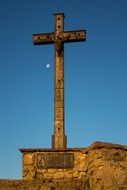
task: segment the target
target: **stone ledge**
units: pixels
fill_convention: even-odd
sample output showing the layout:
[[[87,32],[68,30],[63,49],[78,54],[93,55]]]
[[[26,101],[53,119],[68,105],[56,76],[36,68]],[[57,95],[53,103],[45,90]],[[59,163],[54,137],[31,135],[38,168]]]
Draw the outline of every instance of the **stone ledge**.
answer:
[[[99,149],[103,148],[108,149],[119,149],[127,151],[127,145],[123,145],[110,143],[106,142],[96,141],[95,142],[90,145],[90,146],[86,148],[82,148],[82,152],[86,154],[90,151],[95,149]]]
[[[85,148],[68,148],[58,149],[44,148],[20,148],[20,150],[19,148],[20,152],[24,153],[25,152],[75,152],[75,151],[79,152],[83,151],[81,150]]]
[[[99,149],[103,148],[110,149],[114,148],[115,149],[121,149],[127,151],[127,145],[114,144],[112,143],[106,142],[96,141],[93,143],[88,147],[74,148],[66,148],[60,149],[44,148],[22,148],[18,149],[21,150],[19,151],[23,153],[26,152],[75,152],[75,151],[77,152],[88,153],[88,151],[95,149]]]

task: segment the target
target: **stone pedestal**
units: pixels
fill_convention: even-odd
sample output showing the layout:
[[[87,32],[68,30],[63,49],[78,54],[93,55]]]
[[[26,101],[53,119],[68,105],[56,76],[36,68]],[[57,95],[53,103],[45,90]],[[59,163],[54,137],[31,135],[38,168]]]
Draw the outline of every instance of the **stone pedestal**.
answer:
[[[68,148],[66,149],[57,149],[59,150],[53,149],[20,149],[20,150],[23,154],[22,160],[23,166],[23,170],[22,175],[24,180],[29,179],[40,179],[45,180],[50,179],[54,180],[67,179],[79,179],[83,177],[84,177],[85,173],[85,171],[84,173],[86,167],[85,160],[86,155],[83,153],[81,148]]]
[[[19,180],[0,180],[0,190],[46,190],[102,190],[100,189],[109,190],[127,190],[127,146],[120,145],[100,142],[96,142],[90,146],[86,148],[76,148],[56,150],[52,149],[19,149],[24,154],[22,155],[23,161],[23,179]]]

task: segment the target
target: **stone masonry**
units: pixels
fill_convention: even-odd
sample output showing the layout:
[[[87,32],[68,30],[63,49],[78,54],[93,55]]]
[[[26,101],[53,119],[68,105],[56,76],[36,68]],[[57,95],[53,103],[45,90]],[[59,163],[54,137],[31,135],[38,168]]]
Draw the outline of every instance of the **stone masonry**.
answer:
[[[46,180],[51,179],[55,180],[64,179],[79,179],[83,177],[84,177],[86,168],[86,154],[82,153],[82,149],[72,149],[67,148],[69,149],[64,149],[58,150],[54,149],[20,149],[23,153],[23,178],[24,180],[29,179],[27,180],[36,179],[42,179]]]
[[[127,146],[124,146],[115,144],[99,142],[95,142],[89,147],[85,148],[65,149],[62,151],[56,151],[45,149],[20,149],[23,153],[23,176],[22,180],[0,180],[0,190],[45,190],[127,190]],[[58,168],[48,168],[53,167],[52,163],[54,162],[55,157]],[[63,153],[63,161],[58,155]],[[69,160],[68,164],[64,166],[64,161],[66,161]],[[47,157],[51,158],[46,162],[44,158],[49,158]],[[57,159],[60,161],[61,159],[61,170],[60,165]],[[69,168],[63,168],[67,166]]]

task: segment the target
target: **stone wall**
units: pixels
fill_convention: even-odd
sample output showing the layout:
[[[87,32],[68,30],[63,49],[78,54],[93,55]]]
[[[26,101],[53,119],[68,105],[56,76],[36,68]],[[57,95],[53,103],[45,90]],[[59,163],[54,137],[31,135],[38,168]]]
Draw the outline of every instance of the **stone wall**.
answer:
[[[86,164],[86,154],[82,153],[82,149],[64,149],[60,150],[44,149],[22,149],[23,155],[23,178],[24,180],[37,179],[42,179],[47,180],[52,179],[56,180],[63,179],[80,179],[85,176]]]
[[[24,176],[23,180],[0,180],[0,190],[42,190],[127,190],[127,146],[118,145],[114,144],[98,142],[94,142],[91,146],[87,148],[77,149],[68,149],[68,151],[64,151],[64,154],[73,154],[75,159],[70,161],[73,162],[67,166],[71,167],[67,169],[66,168],[60,169],[50,168],[44,169],[42,164],[40,169],[37,165],[37,161],[38,155],[42,154],[41,150],[35,151],[28,151],[26,150],[23,154],[23,171],[27,172],[27,175]],[[47,154],[50,152],[43,151],[43,153]],[[49,153],[54,154],[54,151]],[[58,153],[63,153],[62,151]],[[72,166],[73,163],[73,168]]]
[[[86,174],[88,181],[90,185],[90,189],[94,190],[98,190],[102,189],[105,190],[127,190],[127,146],[125,146],[114,144],[98,142],[96,142],[88,148],[83,151],[86,155],[86,166],[87,170]]]
[[[67,180],[59,180],[55,181],[45,180],[47,181],[39,180],[0,180],[0,190],[79,190],[84,189],[84,182],[81,180],[75,180],[71,181]]]

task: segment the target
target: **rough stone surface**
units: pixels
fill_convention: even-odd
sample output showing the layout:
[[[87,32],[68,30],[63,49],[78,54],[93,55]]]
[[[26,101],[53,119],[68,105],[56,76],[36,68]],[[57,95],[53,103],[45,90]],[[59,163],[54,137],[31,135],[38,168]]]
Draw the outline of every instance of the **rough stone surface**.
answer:
[[[82,180],[77,180],[79,181],[75,180],[71,181],[67,180],[51,181],[52,180],[47,181],[39,180],[0,180],[0,190],[75,190],[84,189],[85,184],[84,183]]]
[[[83,176],[86,169],[86,158],[85,160],[86,154],[82,153],[82,149],[72,149],[54,150],[50,149],[48,150],[46,149],[36,150],[37,149],[33,150],[34,149],[28,150],[24,149],[23,152],[23,179],[25,180],[40,179],[44,180],[53,179],[55,180],[60,179],[73,179],[74,175],[76,179],[77,179],[81,178],[82,174]]]
[[[127,188],[127,146],[118,145],[107,143],[96,142],[87,149],[86,149],[83,151],[86,155],[87,153],[86,160],[86,166],[87,170],[86,174],[90,187],[90,189],[98,190],[102,189],[107,190],[126,190]]]
[[[0,190],[41,190],[100,190],[127,190],[127,146],[125,146],[114,144],[100,142],[96,142],[89,146],[91,147],[71,150],[68,150],[74,153],[74,167],[69,169],[64,169],[52,168],[48,169],[36,168],[34,164],[36,163],[36,156],[38,153],[38,151],[24,152],[22,156],[26,155],[23,159],[23,168],[25,175],[22,180],[0,180]],[[42,152],[40,150],[39,154]]]

